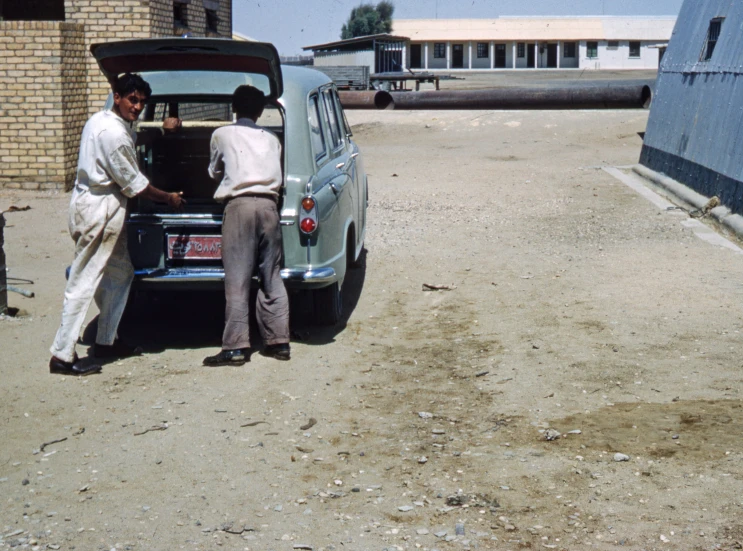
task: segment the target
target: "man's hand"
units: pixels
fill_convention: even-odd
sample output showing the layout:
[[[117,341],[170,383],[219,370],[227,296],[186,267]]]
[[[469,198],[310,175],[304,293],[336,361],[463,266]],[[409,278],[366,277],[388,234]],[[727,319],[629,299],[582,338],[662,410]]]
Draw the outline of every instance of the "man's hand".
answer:
[[[183,210],[183,206],[188,203],[182,198],[183,192],[175,192],[171,193],[167,193],[167,203],[170,207],[179,212]]]
[[[182,124],[182,120],[180,118],[172,117],[167,117],[163,122],[163,128],[165,132],[174,132],[181,128]]]

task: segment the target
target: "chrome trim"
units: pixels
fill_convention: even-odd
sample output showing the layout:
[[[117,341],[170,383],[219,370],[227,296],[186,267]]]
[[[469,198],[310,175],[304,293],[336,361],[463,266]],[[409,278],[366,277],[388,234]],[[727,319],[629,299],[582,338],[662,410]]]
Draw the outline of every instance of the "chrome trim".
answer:
[[[224,270],[220,268],[172,268],[170,269],[144,269],[135,271],[135,276],[139,281],[153,283],[186,282],[219,282],[224,280]],[[323,268],[306,270],[284,268],[280,273],[282,279],[294,282],[321,283],[333,283],[336,279],[336,271],[332,268]]]
[[[297,222],[294,220],[282,220],[281,222],[280,220],[280,225],[285,226],[291,226],[295,224]]]
[[[334,269],[329,267],[327,268],[311,269],[307,270],[295,269],[282,269],[280,272],[282,279],[294,282],[321,283],[331,283],[336,281],[336,273]]]
[[[168,269],[151,269],[135,270],[135,276],[139,281],[163,283],[172,282],[199,282],[220,281],[224,281],[224,270],[220,268],[172,268]]]
[[[208,220],[217,220],[222,218],[222,214],[196,213],[184,213],[180,214],[172,213],[165,214],[151,213],[131,213],[128,218],[153,218],[161,220],[166,220],[170,219],[177,220],[189,219]]]

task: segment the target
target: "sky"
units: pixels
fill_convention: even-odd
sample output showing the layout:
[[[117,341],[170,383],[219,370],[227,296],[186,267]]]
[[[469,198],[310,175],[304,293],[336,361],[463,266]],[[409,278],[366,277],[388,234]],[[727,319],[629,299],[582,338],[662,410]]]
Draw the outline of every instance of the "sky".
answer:
[[[378,0],[233,0],[233,29],[254,39],[273,43],[282,55],[311,54],[303,51],[301,47],[329,42],[340,39],[340,31],[350,14],[351,9],[363,3],[376,4]],[[684,0],[392,0],[395,7],[393,19],[454,18],[492,18],[500,16],[609,15],[677,15]]]

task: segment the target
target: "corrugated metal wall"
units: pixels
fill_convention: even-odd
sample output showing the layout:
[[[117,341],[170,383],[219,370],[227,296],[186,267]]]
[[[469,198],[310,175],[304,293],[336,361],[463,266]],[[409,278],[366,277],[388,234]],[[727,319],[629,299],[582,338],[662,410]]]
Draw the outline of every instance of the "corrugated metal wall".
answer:
[[[373,50],[363,50],[365,51],[347,52],[314,52],[314,65],[319,66],[357,65],[367,65],[372,73],[374,71],[375,57]]]
[[[686,0],[682,7],[667,51],[663,59],[649,118],[640,162],[651,169],[662,172],[708,196],[718,195],[724,204],[743,215],[743,3],[739,0]],[[706,60],[708,30],[712,21],[722,17],[719,37],[711,57]]]

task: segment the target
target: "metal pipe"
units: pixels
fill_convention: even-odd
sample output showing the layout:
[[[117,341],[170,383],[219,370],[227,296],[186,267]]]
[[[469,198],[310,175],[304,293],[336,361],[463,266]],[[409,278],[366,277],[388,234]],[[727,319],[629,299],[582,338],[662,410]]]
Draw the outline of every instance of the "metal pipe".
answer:
[[[517,87],[477,90],[460,90],[409,92],[392,92],[390,95],[395,103],[392,108],[400,110],[479,110],[485,109],[506,110],[516,109],[520,110],[537,109],[549,110],[568,109],[615,109],[648,108],[652,98],[652,90],[648,84],[633,84],[631,85],[614,85],[549,88]]]
[[[340,91],[338,92],[341,103],[345,109],[394,109],[395,105],[390,93],[385,91]]]
[[[7,288],[6,261],[3,247],[4,241],[4,232],[5,220],[2,212],[0,212],[0,315],[7,313],[8,308],[7,291],[6,286]]]

